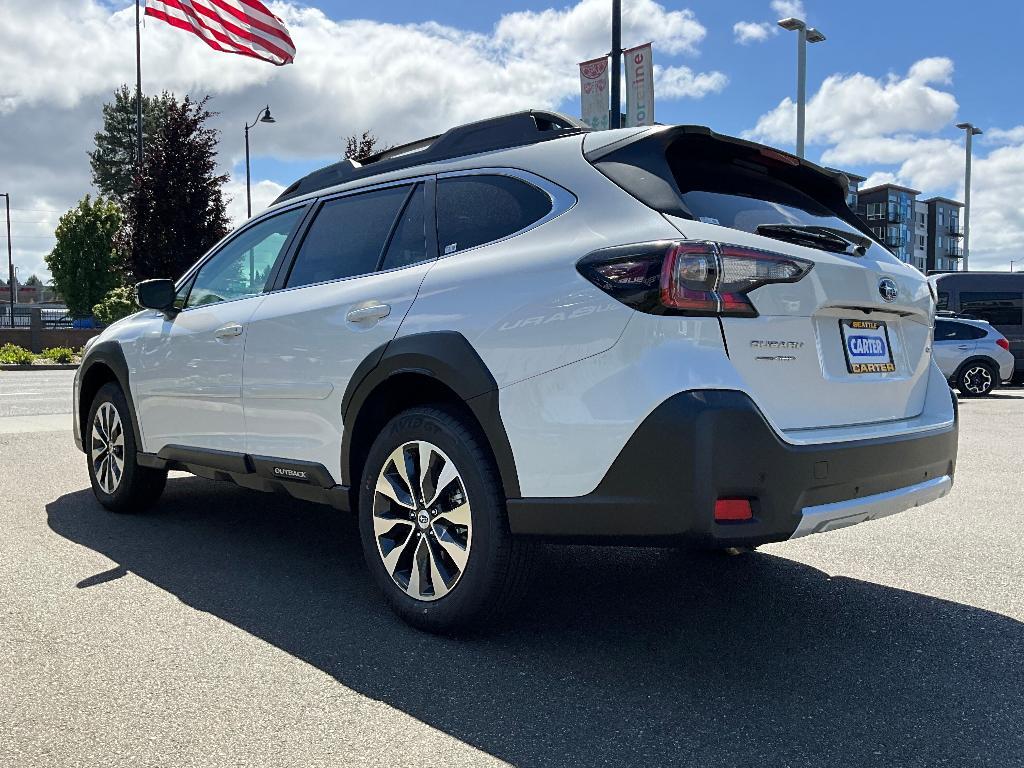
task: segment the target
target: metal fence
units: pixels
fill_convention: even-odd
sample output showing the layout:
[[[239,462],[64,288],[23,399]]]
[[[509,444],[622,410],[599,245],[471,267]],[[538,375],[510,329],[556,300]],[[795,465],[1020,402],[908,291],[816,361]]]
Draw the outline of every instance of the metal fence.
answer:
[[[10,306],[0,307],[0,328],[31,328],[31,308],[23,306],[14,307],[13,324]],[[66,309],[38,308],[43,328],[72,328],[72,318]]]

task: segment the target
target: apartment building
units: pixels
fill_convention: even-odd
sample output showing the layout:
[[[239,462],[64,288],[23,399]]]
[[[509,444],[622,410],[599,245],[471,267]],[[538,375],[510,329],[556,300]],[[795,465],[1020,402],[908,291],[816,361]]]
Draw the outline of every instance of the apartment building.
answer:
[[[927,208],[927,237],[926,241],[927,251],[926,263],[929,271],[957,271],[963,255],[962,244],[963,233],[960,228],[962,203],[943,197],[932,197],[922,202]]]
[[[890,183],[864,188],[859,186],[865,178],[843,171],[851,181],[851,192],[848,198],[850,206],[875,234],[877,238],[899,258],[926,273],[937,271],[957,271],[962,257],[962,235],[960,224],[962,203],[945,197],[935,197],[919,200],[920,190]]]
[[[920,191],[894,184],[884,184],[859,190],[857,214],[863,219],[876,235],[877,239],[889,248],[899,259],[916,267],[922,271],[926,271],[926,259],[918,256],[915,246],[915,228],[916,199]]]

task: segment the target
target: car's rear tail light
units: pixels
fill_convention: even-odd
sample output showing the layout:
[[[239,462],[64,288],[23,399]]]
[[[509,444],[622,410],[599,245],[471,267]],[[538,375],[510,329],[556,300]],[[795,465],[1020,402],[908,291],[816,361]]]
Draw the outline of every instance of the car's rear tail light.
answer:
[[[590,253],[576,265],[582,275],[618,300],[641,311],[656,314],[758,316],[747,295],[751,291],[766,284],[795,282],[805,276],[813,266],[813,262],[763,250],[706,241],[662,241],[603,249]]]
[[[751,504],[748,499],[739,499],[721,498],[715,501],[714,514],[714,519],[718,522],[725,522],[748,521],[753,519],[753,513]]]
[[[1008,340],[1005,338],[1001,337],[996,340],[996,344],[1000,347],[1007,351],[1010,351],[1010,346]]]

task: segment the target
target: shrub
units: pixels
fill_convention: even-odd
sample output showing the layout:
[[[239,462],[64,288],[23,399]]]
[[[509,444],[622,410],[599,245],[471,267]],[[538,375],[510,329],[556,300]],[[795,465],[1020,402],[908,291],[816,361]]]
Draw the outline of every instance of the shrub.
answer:
[[[123,286],[117,286],[105,295],[102,301],[93,307],[93,314],[102,324],[109,325],[140,310],[135,301],[135,295],[134,288]]]
[[[31,365],[35,358],[32,352],[13,344],[8,343],[0,347],[0,364],[13,365]]]
[[[61,364],[69,364],[73,362],[76,354],[72,348],[68,347],[54,347],[43,350],[42,357],[54,363]]]

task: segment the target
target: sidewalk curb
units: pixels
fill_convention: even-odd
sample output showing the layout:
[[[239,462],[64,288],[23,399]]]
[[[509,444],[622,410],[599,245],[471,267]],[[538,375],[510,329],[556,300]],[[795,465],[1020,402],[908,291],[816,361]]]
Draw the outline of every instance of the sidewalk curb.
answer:
[[[0,366],[0,371],[32,371],[36,372],[50,370],[58,370],[62,371],[71,370],[78,370],[79,364],[73,364],[33,365],[12,365],[4,364]]]

